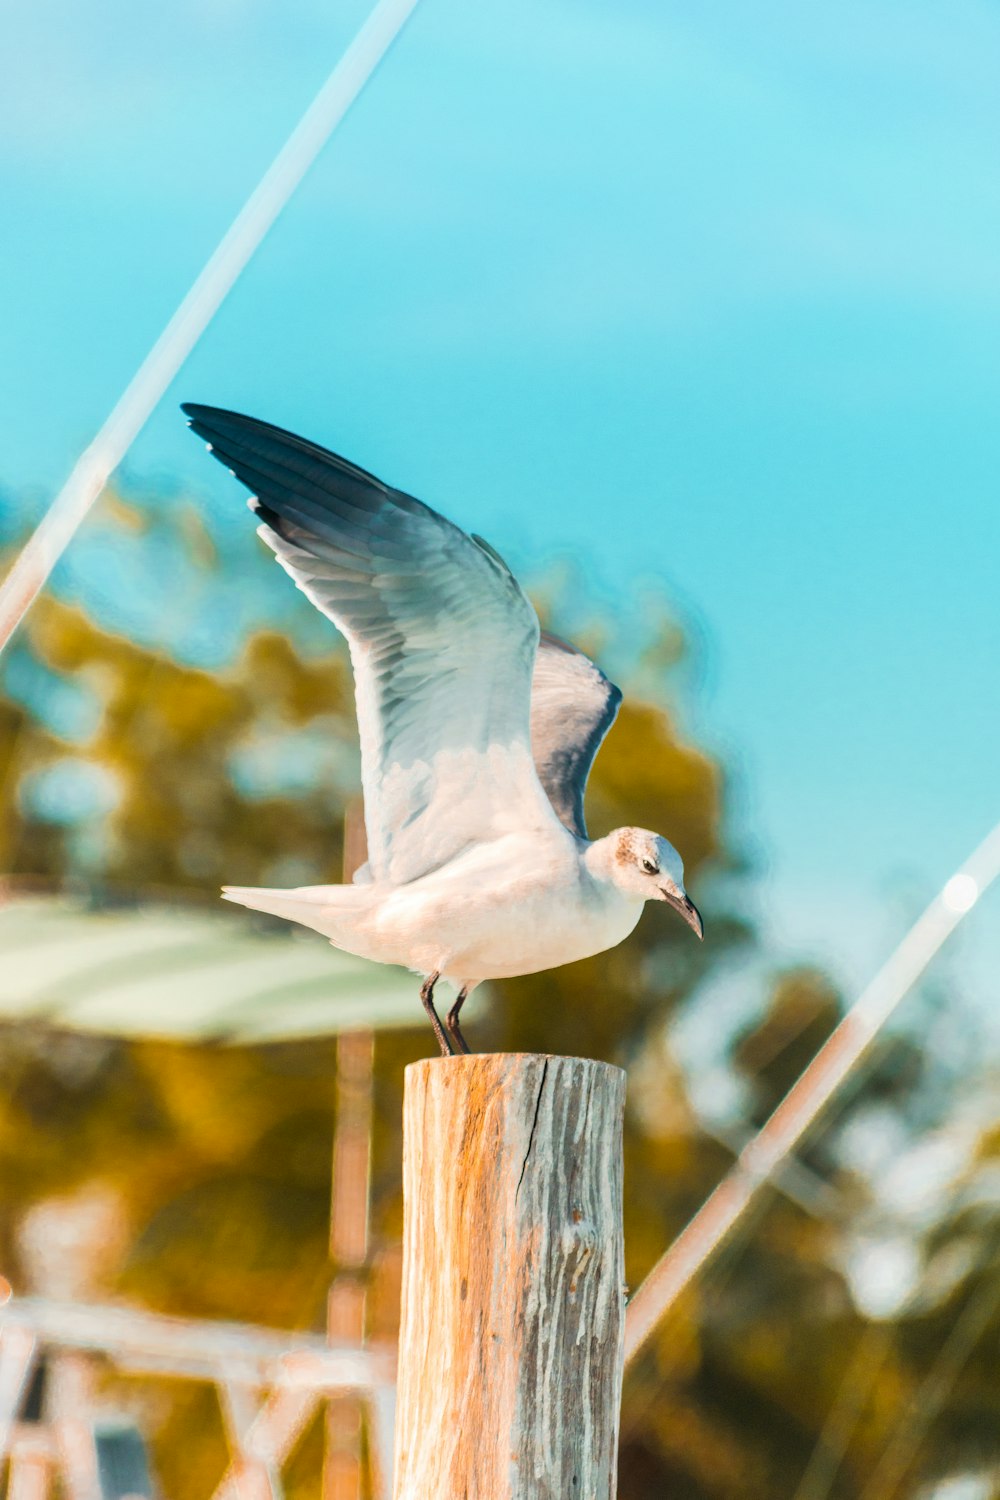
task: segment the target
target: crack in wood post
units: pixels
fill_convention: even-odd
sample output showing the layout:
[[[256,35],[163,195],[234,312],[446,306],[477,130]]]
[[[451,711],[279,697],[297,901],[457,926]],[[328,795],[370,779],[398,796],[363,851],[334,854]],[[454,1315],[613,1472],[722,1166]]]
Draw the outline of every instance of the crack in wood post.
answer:
[[[548,1070],[548,1059],[546,1058],[543,1065],[527,1147],[522,1163],[515,1194],[515,1198],[519,1195],[525,1172],[535,1136],[541,1103],[542,1095]]]

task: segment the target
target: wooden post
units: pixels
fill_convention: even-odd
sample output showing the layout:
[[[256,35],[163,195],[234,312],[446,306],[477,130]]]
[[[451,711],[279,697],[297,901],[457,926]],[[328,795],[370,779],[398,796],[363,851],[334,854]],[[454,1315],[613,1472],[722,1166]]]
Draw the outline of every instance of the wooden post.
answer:
[[[621,1070],[599,1062],[523,1054],[497,1054],[427,1060],[407,1068],[404,1108],[404,1258],[396,1433],[395,1500],[614,1500],[623,1357],[624,1285],[622,1218],[622,1131],[625,1079]]]

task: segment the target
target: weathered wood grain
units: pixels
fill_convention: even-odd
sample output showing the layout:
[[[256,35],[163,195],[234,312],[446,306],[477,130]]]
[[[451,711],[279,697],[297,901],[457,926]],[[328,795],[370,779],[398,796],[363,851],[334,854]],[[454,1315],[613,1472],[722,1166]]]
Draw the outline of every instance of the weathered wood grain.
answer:
[[[396,1435],[395,1500],[612,1500],[615,1490],[623,1351],[622,1128],[625,1078],[618,1068],[581,1059],[515,1054],[430,1059],[407,1068],[404,1113],[404,1263]]]

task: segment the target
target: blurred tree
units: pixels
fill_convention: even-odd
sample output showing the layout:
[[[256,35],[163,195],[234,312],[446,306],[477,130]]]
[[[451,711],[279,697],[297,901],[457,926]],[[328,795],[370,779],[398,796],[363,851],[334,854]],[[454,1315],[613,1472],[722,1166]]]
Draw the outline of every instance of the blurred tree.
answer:
[[[98,901],[156,892],[214,901],[221,882],[291,884],[340,878],[343,810],[358,780],[350,671],[337,639],[259,550],[230,563],[181,496],[169,504],[116,500],[98,522],[100,546],[57,595],[39,600],[2,667],[0,710],[0,859],[12,877],[86,887]],[[924,1225],[931,1268],[955,1243],[972,1247],[946,1293],[878,1322],[858,1309],[846,1263],[853,1234],[877,1217],[877,1195],[850,1151],[851,1131],[901,1117],[927,1076],[920,1046],[896,1035],[803,1158],[804,1180],[792,1196],[774,1193],[672,1316],[626,1384],[621,1499],[779,1497],[861,1496],[964,1309],[996,1284],[996,1216],[961,1193],[937,1227]],[[0,1040],[0,1241],[4,1268],[23,1286],[33,1275],[22,1232],[30,1208],[101,1183],[120,1206],[123,1250],[94,1274],[91,1294],[127,1296],[165,1311],[320,1327],[331,1270],[326,1249],[334,1050],[328,1041],[254,1049],[202,1048],[93,1039],[9,1026]],[[663,829],[680,848],[709,933],[703,946],[666,911],[650,909],[627,945],[579,964],[493,986],[490,1007],[470,1010],[469,1037],[481,1046],[574,1052],[627,1064],[632,1079],[625,1141],[628,1275],[634,1286],[730,1165],[732,1147],[699,1119],[670,1046],[670,1017],[753,936],[727,897],[743,867],[724,822],[724,777],[716,762],[683,739],[670,698],[683,639],[664,613],[631,652],[637,684],[596,763],[587,812],[595,836],[625,822]],[[744,1105],[739,1128],[761,1123],[836,1022],[842,1001],[822,974],[802,969],[779,976],[762,1009],[732,1038],[728,1075]],[[918,1441],[898,1451],[894,1495],[916,1494],[925,1479],[997,1458],[991,1312]],[[379,1038],[375,1143],[373,1319],[387,1333],[396,1319],[402,1069],[432,1042],[415,996],[414,1031]],[[220,1416],[204,1392],[160,1384],[125,1394],[142,1408],[167,1496],[207,1496],[225,1458]],[[310,1430],[289,1473],[289,1496],[314,1495],[320,1431]],[[981,1172],[1000,1154],[988,1134],[979,1146]],[[243,630],[259,614],[279,628]],[[856,1412],[843,1393],[860,1386]]]

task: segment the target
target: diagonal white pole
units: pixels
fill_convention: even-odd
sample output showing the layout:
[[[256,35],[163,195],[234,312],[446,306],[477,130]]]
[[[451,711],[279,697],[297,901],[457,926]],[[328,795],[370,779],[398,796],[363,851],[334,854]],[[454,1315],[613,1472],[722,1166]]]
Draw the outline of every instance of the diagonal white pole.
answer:
[[[762,1128],[739,1155],[733,1167],[645,1279],[626,1310],[625,1365],[633,1360],[668,1310],[719,1247],[761,1189],[803,1136],[936,953],[985,890],[1000,876],[1000,828],[998,824],[936,896],[845,1016]]]
[[[239,276],[344,115],[365,86],[417,4],[417,0],[379,0],[320,91],[230,227],[89,447],[85,450],[0,587],[0,652],[46,581],[58,559]]]

